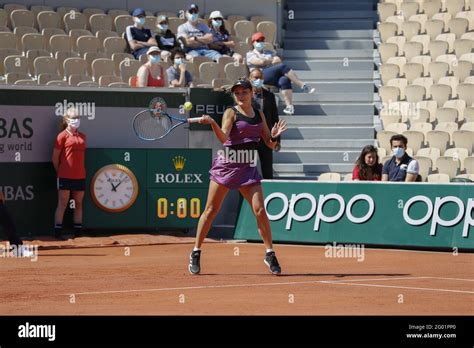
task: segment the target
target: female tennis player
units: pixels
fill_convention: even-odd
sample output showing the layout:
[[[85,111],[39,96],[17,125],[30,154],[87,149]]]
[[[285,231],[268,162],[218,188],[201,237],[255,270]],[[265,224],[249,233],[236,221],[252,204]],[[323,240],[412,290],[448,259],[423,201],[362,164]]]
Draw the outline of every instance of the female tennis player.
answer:
[[[233,152],[233,156],[218,155],[214,160],[210,172],[210,184],[206,206],[199,220],[195,245],[190,255],[189,270],[191,274],[200,274],[200,266],[201,246],[217,214],[226,195],[230,189],[238,189],[252,208],[257,220],[258,229],[267,251],[263,262],[269,267],[271,274],[281,274],[281,269],[272,246],[271,229],[264,205],[263,193],[260,182],[261,178],[256,166],[252,161],[256,152],[260,138],[264,141],[268,147],[273,149],[277,143],[277,138],[287,129],[284,121],[280,120],[270,131],[262,112],[252,106],[252,85],[248,79],[239,79],[233,85],[231,89],[236,105],[225,110],[222,121],[222,128],[210,117],[206,115],[202,116],[200,123],[205,124],[210,124],[217,138],[227,149],[226,154]]]
[[[52,158],[52,162],[57,173],[58,195],[58,203],[55,214],[55,223],[54,232],[56,238],[60,240],[65,240],[62,234],[63,222],[64,215],[69,199],[71,193],[75,203],[75,208],[73,214],[73,220],[75,236],[80,236],[82,231],[82,202],[84,197],[86,173],[85,166],[86,135],[78,131],[80,124],[80,116],[76,109],[70,108],[63,117],[63,121],[65,129],[58,135],[55,143]]]

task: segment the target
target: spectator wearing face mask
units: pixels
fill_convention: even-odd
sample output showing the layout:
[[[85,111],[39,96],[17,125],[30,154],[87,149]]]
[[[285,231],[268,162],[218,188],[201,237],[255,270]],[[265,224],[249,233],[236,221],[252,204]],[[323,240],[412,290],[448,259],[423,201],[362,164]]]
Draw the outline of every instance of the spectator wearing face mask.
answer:
[[[215,61],[217,61],[221,54],[215,50],[209,49],[208,45],[212,43],[214,39],[209,27],[199,22],[199,7],[195,4],[191,4],[186,11],[187,22],[179,26],[177,30],[177,38],[183,43],[185,51],[191,58],[197,56],[205,56]]]
[[[187,70],[186,63],[186,53],[180,48],[176,48],[172,50],[170,58],[173,65],[167,69],[167,76],[169,83],[169,87],[194,87],[191,73]]]
[[[160,53],[160,49],[155,46],[148,49],[147,54],[148,58],[148,62],[140,67],[137,73],[137,80],[136,87],[165,87],[166,83],[164,73],[164,68],[159,64],[161,60]]]
[[[126,36],[133,55],[137,59],[142,55],[146,54],[150,46],[157,46],[157,43],[150,30],[145,28],[144,29],[146,15],[145,10],[141,8],[136,8],[132,14],[134,22],[134,26],[128,26],[126,29]]]
[[[302,88],[304,92],[311,94],[315,92],[315,89],[301,81],[293,70],[286,65],[282,63],[281,59],[271,50],[265,50],[265,37],[262,32],[258,32],[252,35],[251,39],[254,49],[246,54],[246,61],[251,73],[256,68],[262,69],[264,78],[264,84],[278,87],[281,91],[286,107],[283,111],[286,114],[290,115],[294,114],[292,83],[293,83]]]
[[[257,109],[263,111],[267,124],[270,129],[279,122],[278,110],[275,96],[272,92],[265,88],[263,82],[263,72],[257,68],[250,73],[249,79],[252,85],[253,95],[253,103]],[[262,177],[265,179],[273,179],[273,150],[278,151],[280,150],[280,136],[275,139],[277,143],[273,149],[269,148],[264,141],[260,141],[257,149],[262,171]]]
[[[173,48],[179,47],[179,44],[174,33],[169,29],[169,24],[168,17],[164,15],[160,15],[157,19],[155,40],[156,40],[158,46],[161,51],[161,57],[165,62],[169,57]]]
[[[67,110],[63,118],[64,125],[65,129],[57,136],[53,151],[52,160],[53,165],[57,173],[58,197],[58,203],[55,214],[55,221],[54,234],[57,239],[64,240],[62,233],[62,227],[64,214],[71,194],[75,202],[75,207],[73,215],[74,228],[76,236],[80,236],[82,229],[82,204],[85,190],[86,172],[85,165],[86,135],[78,131],[80,124],[80,116],[77,110],[72,108]]]
[[[406,151],[408,140],[405,136],[398,134],[391,137],[390,141],[393,157],[384,163],[382,171],[382,181],[407,182],[413,182],[418,180],[419,166],[418,162],[407,154]]]
[[[234,58],[235,62],[242,63],[244,58],[239,54],[233,51],[233,49],[235,46],[235,42],[229,39],[230,35],[225,26],[225,25],[222,13],[219,11],[213,11],[210,15],[208,22],[209,27],[213,36],[213,42],[208,47],[217,51],[222,55],[229,56]]]

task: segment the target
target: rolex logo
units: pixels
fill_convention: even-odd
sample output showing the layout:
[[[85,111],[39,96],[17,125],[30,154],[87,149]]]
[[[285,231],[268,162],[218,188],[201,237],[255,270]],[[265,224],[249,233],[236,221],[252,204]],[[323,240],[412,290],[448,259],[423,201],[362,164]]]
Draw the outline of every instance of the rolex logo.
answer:
[[[186,160],[183,156],[177,156],[172,159],[174,166],[176,170],[176,171],[180,171],[184,169],[185,164]]]

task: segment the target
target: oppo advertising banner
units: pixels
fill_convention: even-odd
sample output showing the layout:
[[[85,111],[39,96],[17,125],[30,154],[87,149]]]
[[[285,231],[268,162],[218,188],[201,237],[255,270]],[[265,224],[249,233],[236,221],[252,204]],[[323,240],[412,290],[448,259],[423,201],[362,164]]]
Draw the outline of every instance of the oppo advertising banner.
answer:
[[[167,101],[169,114],[183,116],[183,105],[185,101],[185,92],[175,92],[177,91],[154,93],[147,92],[113,91],[98,89],[91,91],[68,89],[63,91],[38,89],[0,90],[0,162],[13,162],[17,163],[34,162],[50,162],[55,139],[58,133],[58,123],[62,114],[70,107],[78,108],[81,118],[80,131],[87,135],[87,146],[99,148],[172,148],[188,146],[188,127],[179,127],[169,136],[164,139],[152,142],[147,142],[137,138],[132,127],[132,121],[135,114],[140,111],[148,108],[149,102],[155,97],[161,97]]]
[[[327,183],[305,182],[263,181],[265,205],[271,224],[274,241],[285,242],[316,243],[352,243],[382,245],[426,247],[440,247],[466,249],[474,249],[474,186],[470,184],[448,184],[362,183]],[[241,208],[234,239],[260,240],[255,219],[248,204],[244,201]]]

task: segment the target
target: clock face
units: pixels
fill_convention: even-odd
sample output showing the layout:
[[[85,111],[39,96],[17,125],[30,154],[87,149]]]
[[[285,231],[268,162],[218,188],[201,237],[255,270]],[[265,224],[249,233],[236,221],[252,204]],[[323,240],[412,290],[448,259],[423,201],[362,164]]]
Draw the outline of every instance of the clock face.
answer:
[[[124,211],[130,207],[134,202],[138,194],[138,183],[134,174],[126,167],[122,165],[115,164],[103,167],[97,171],[92,180],[91,185],[91,192],[93,200],[98,207],[108,212],[112,212],[116,213]]]

